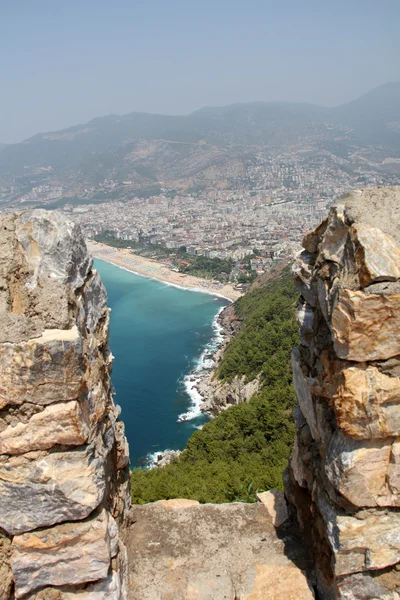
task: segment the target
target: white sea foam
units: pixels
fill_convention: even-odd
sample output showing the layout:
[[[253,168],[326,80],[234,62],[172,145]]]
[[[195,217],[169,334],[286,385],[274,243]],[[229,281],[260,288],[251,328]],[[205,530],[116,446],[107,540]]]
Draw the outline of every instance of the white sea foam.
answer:
[[[166,449],[162,451],[159,451],[161,450],[152,453],[148,453],[145,458],[144,463],[144,467],[145,469],[149,469],[154,467],[157,465],[158,459],[159,456],[171,451],[171,449]]]
[[[223,329],[219,322],[219,315],[225,307],[221,307],[213,320],[212,326],[214,333],[212,338],[203,351],[196,364],[194,369],[184,378],[183,383],[185,390],[189,397],[191,403],[188,411],[178,416],[178,422],[190,421],[202,415],[202,411],[200,410],[203,399],[197,388],[198,385],[204,376],[208,374],[215,364],[215,353],[224,338],[222,333]]]

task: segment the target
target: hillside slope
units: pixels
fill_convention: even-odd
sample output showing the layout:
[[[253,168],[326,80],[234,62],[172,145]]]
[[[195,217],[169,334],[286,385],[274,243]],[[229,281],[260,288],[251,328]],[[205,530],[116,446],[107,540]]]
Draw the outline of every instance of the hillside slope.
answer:
[[[258,102],[214,108],[207,107],[186,116],[174,116],[139,113],[106,116],[56,132],[40,133],[22,143],[9,145],[0,152],[0,180],[7,184],[21,177],[21,183],[63,185],[71,196],[108,178],[116,182],[130,181],[132,193],[148,189],[158,191],[164,186],[180,189],[226,180],[228,185],[231,177],[240,175],[248,157],[252,157],[259,149],[266,149],[273,154],[304,146],[315,150],[330,149],[339,142],[342,153],[351,151],[356,145],[374,144],[397,156],[400,152],[400,82],[382,86],[352,102],[335,108],[320,107],[309,104],[281,102]]]

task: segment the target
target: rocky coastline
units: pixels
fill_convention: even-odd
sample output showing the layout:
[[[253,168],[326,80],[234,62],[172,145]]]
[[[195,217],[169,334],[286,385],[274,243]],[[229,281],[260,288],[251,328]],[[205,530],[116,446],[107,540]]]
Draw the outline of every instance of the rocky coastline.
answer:
[[[258,378],[250,382],[246,382],[244,377],[236,377],[230,382],[223,382],[217,378],[217,372],[227,346],[232,338],[240,331],[241,323],[236,314],[234,305],[230,305],[223,309],[216,319],[216,324],[218,331],[219,340],[216,344],[215,349],[209,350],[204,357],[204,367],[200,370],[194,370],[189,375],[189,379],[194,383],[193,388],[201,398],[200,411],[212,417],[217,416],[220,412],[233,405],[248,401],[259,388],[259,382]]]

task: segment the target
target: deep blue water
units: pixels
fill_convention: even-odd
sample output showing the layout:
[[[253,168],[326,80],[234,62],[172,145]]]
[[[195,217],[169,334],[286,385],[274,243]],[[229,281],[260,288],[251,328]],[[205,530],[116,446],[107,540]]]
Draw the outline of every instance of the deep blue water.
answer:
[[[112,353],[115,357],[112,374],[112,381],[116,391],[116,403],[120,404],[128,438],[132,466],[140,465],[146,456],[167,449],[183,449],[196,428],[206,421],[206,417],[198,412],[185,388],[185,376],[200,364],[201,355],[214,336],[213,320],[221,307],[227,304],[225,300],[210,295],[179,289],[154,280],[139,276],[102,261],[95,259],[95,266],[99,272],[108,294],[108,305],[112,308],[110,326],[110,344]],[[195,418],[182,422],[177,422],[178,416],[189,411]]]

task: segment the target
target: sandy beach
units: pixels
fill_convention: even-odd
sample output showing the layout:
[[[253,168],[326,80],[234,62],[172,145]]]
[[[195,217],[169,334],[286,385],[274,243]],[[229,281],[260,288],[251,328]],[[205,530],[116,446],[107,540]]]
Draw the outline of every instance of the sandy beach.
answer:
[[[219,296],[232,301],[237,300],[243,293],[234,289],[232,285],[228,284],[223,284],[217,281],[212,281],[176,272],[161,262],[143,257],[139,255],[133,254],[131,250],[115,248],[92,240],[86,240],[87,246],[92,255],[97,258],[116,265],[137,274],[156,279],[160,281],[186,289],[207,293]]]

